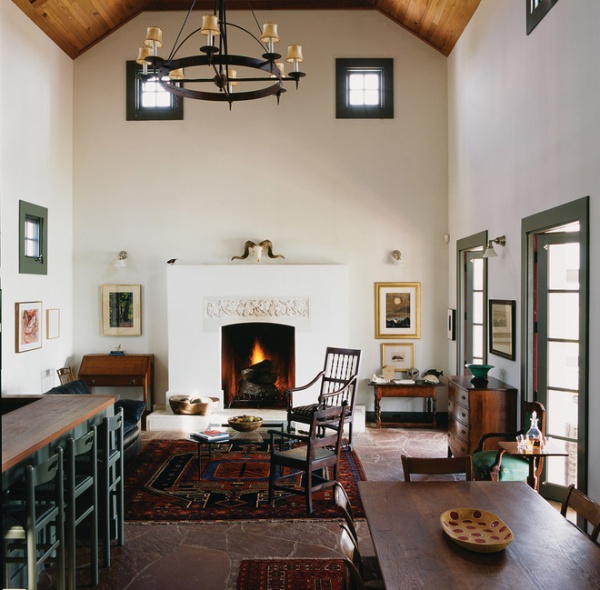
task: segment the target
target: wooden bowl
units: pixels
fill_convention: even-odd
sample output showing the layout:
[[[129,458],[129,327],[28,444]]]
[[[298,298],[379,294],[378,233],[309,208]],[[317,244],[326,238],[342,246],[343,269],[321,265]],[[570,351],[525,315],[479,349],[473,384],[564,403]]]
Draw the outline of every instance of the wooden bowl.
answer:
[[[239,432],[248,432],[253,431],[261,427],[263,423],[263,419],[259,417],[252,417],[254,418],[258,418],[258,420],[237,422],[238,418],[244,418],[244,416],[235,416],[228,419],[228,423],[230,427]],[[249,417],[247,414],[245,417]]]
[[[183,415],[207,415],[213,412],[217,407],[219,402],[219,398],[213,397],[194,397],[190,395],[174,395],[169,397],[169,404],[174,414]]]

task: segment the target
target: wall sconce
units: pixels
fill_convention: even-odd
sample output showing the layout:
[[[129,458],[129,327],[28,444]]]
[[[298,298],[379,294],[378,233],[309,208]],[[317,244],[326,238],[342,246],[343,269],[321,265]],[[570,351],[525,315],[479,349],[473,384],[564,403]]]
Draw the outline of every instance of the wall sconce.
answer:
[[[390,257],[391,257],[394,264],[401,264],[402,262],[402,256],[400,251],[399,250],[395,250],[390,253]]]
[[[127,263],[126,262],[128,255],[126,251],[122,250],[118,254],[117,258],[114,264],[116,268],[117,267],[121,268],[126,267]]]
[[[504,247],[506,244],[506,238],[504,234],[491,240],[489,240],[486,248],[483,254],[483,258],[497,257],[497,253],[494,248],[494,244]]]

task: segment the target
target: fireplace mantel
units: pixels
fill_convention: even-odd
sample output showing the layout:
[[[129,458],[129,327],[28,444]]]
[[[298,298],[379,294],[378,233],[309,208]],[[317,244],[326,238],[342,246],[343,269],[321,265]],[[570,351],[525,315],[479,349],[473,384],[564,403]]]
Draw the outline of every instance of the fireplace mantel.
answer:
[[[307,383],[322,368],[326,346],[348,347],[348,292],[347,267],[343,265],[233,264],[229,265],[175,265],[169,268],[167,278],[168,302],[169,395],[185,393],[219,397],[223,400],[221,385],[221,328],[226,325],[244,322],[273,322],[294,326],[296,337],[296,385]]]

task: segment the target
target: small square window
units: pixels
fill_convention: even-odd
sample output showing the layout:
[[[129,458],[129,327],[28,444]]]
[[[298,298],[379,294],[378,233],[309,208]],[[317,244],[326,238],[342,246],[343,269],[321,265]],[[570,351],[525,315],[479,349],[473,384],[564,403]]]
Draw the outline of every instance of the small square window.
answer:
[[[156,77],[144,81],[136,77],[137,73],[142,71],[141,66],[134,61],[127,61],[127,120],[183,120],[183,98],[169,92],[163,88]]]
[[[336,118],[393,118],[393,59],[373,59],[358,58],[354,59],[336,59]]]
[[[48,215],[48,210],[46,208],[23,201],[19,201],[19,272],[23,274],[47,274],[47,255],[48,231],[47,227]]]

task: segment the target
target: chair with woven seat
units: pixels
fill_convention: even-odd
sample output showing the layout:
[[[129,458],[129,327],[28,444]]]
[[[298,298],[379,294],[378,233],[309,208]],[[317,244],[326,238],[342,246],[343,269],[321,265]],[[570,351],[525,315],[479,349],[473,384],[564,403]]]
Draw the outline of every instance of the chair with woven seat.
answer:
[[[305,495],[308,515],[313,513],[312,494],[316,491],[334,486],[338,478],[338,466],[340,458],[343,429],[345,417],[345,402],[340,406],[328,407],[321,409],[313,408],[308,435],[286,433],[278,430],[270,430],[270,471],[268,495],[269,504],[274,505],[276,490],[297,494],[301,493]],[[331,477],[326,477],[326,470],[331,470]],[[302,480],[300,484],[296,483],[299,478]],[[326,434],[329,429],[333,434]],[[315,473],[323,470],[321,475]]]
[[[98,561],[98,497],[97,446],[96,427],[92,426],[88,433],[76,439],[70,438],[67,441],[65,457],[65,469],[66,534],[68,583],[70,590],[75,590],[76,586],[77,527],[89,520],[89,535],[85,536],[90,539],[90,577],[91,585],[97,585],[99,580]]]
[[[583,532],[589,536],[591,540],[597,543],[600,532],[600,504],[597,503],[584,493],[579,490],[572,484],[568,488],[561,507],[561,514],[566,518],[568,509],[572,509],[592,528],[592,532],[588,534],[584,528]]]
[[[517,436],[526,433],[530,426],[531,415],[535,411],[539,420],[539,428],[542,434],[545,435],[546,412],[544,405],[538,402],[524,402],[523,407],[523,426],[519,431],[499,433],[497,432],[487,433],[482,436],[477,447],[472,456],[474,476],[476,480],[509,481],[527,481],[529,473],[529,464],[527,460],[509,454],[497,446],[497,441],[514,441]],[[537,462],[535,476],[537,482],[544,466],[544,458],[540,457]]]
[[[24,488],[17,485],[4,494],[8,501],[2,505],[4,581],[4,588],[14,587],[12,577],[21,575],[17,570],[16,574],[9,565],[13,564],[26,565],[27,590],[36,590],[38,586],[38,573],[41,566],[51,561],[57,562],[57,590],[65,590],[65,566],[63,467],[63,451],[59,447],[56,453],[46,460],[36,465],[26,465]],[[43,494],[39,489],[44,487]],[[23,586],[18,582],[18,588]]]
[[[113,416],[105,417],[98,430],[98,451],[99,485],[98,489],[100,513],[100,533],[102,538],[104,567],[110,567],[110,557],[111,539],[115,537],[119,546],[124,545],[124,482],[123,419],[123,409],[119,408],[118,413]]]
[[[467,482],[473,480],[472,469],[471,456],[434,458],[407,457],[406,455],[401,455],[401,459],[404,473],[405,481],[411,482],[411,475],[440,475],[463,474]]]
[[[336,406],[341,406],[342,402],[346,402],[346,412],[345,423],[348,429],[347,446],[352,448],[352,434],[355,400],[361,352],[361,350],[327,347],[325,357],[324,368],[308,384],[286,390],[285,394],[287,406],[287,429],[290,433],[292,422],[310,425],[313,408],[321,408]],[[303,405],[294,405],[299,393],[306,391],[320,382],[317,402]]]

